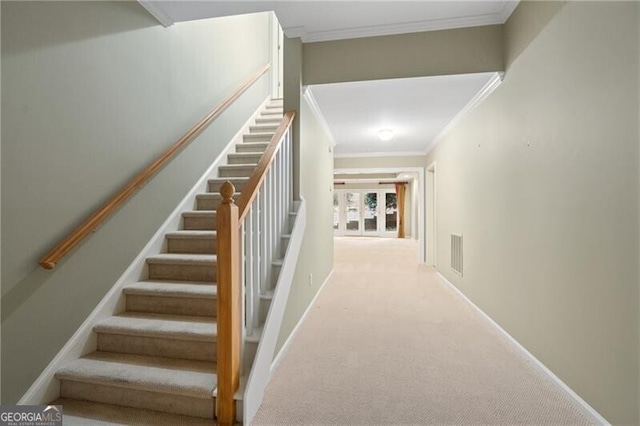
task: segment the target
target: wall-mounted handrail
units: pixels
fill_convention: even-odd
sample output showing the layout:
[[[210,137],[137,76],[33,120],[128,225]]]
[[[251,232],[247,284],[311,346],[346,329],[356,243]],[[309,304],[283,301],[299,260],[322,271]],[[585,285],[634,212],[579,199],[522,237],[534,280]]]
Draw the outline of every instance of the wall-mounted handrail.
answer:
[[[271,64],[267,64],[254,73],[208,114],[168,149],[123,187],[105,203],[91,214],[88,218],[55,246],[38,263],[45,269],[53,269],[60,260],[99,226],[133,195],[136,191],[142,187],[162,168],[170,161],[214,120],[250,87],[265,73],[269,70]]]
[[[279,246],[284,225],[292,204],[292,141],[290,129],[296,112],[286,112],[282,120],[244,188],[235,206],[233,199],[235,189],[229,180],[220,189],[224,200],[217,208],[217,343],[217,385],[216,405],[217,425],[235,425],[235,394],[238,389],[242,359],[241,348],[244,324],[247,337],[255,334],[259,319],[259,296],[269,290],[272,264]],[[243,316],[243,302],[245,307]]]

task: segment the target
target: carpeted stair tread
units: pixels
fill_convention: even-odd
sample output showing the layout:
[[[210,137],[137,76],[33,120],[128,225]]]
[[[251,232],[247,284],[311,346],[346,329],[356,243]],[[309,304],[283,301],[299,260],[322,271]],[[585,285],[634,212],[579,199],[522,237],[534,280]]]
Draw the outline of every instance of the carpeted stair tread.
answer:
[[[142,314],[127,313],[113,316],[101,321],[94,326],[94,332],[123,335],[151,337],[180,340],[186,340],[208,342],[216,342],[217,330],[215,319],[208,317],[195,317],[189,316],[146,313]]]
[[[258,117],[260,118],[256,118],[256,123],[259,124],[277,124],[281,121],[281,117]]]
[[[217,286],[210,284],[195,284],[191,282],[149,281],[143,281],[125,286],[123,290],[125,294],[185,298],[194,298],[215,299],[217,295]]]
[[[261,152],[265,151],[268,145],[268,142],[250,142],[244,141],[236,145],[236,152]]]
[[[214,264],[216,260],[216,255],[200,254],[188,254],[166,253],[159,254],[147,257],[146,262],[152,264],[171,264],[194,265],[201,265]]]
[[[183,217],[208,217],[215,218],[217,212],[213,211],[209,211],[193,210],[191,211],[184,211],[182,214]]]
[[[72,362],[56,372],[55,377],[60,380],[65,380],[128,388],[132,389],[200,398],[211,398],[216,385],[215,364],[211,362],[174,359],[106,352],[93,352],[93,353]]]
[[[217,178],[207,180],[210,184],[214,184],[223,183],[227,181],[230,181],[235,186],[239,184],[245,184],[249,181],[249,177],[232,177],[228,178]],[[238,153],[233,155],[246,154],[249,156],[252,156],[258,154],[256,153],[252,153],[248,152],[250,153]]]
[[[204,230],[179,230],[165,233],[166,238],[175,239],[215,239],[216,235],[216,231]]]
[[[251,163],[249,164],[229,164],[222,166],[219,167],[219,169],[224,170],[246,169],[253,167],[254,169],[257,165],[257,163]],[[211,193],[206,193],[206,195],[209,195],[213,193]],[[202,194],[197,194],[200,195],[205,195],[204,193]]]
[[[250,132],[255,133],[264,133],[275,132],[279,126],[279,123],[275,123],[271,124],[259,124],[251,126],[250,127]]]
[[[182,425],[203,426],[209,426],[214,424],[213,420],[161,412],[152,410],[119,406],[119,405],[106,404],[62,398],[50,403],[53,405],[63,405],[63,422],[65,426],[94,426],[129,425],[134,424],[138,426],[153,426],[157,425],[166,426]]]

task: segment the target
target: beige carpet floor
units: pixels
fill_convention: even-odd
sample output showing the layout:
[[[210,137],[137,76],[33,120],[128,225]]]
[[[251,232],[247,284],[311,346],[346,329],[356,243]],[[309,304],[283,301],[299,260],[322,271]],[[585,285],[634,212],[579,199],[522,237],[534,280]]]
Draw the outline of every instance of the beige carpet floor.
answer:
[[[461,298],[439,281],[433,269],[417,265],[417,244],[410,240],[359,238],[336,238],[335,243],[335,270],[282,360],[267,388],[263,403],[253,421],[254,425],[458,424],[555,424],[559,425],[588,424],[588,420],[537,370]]]

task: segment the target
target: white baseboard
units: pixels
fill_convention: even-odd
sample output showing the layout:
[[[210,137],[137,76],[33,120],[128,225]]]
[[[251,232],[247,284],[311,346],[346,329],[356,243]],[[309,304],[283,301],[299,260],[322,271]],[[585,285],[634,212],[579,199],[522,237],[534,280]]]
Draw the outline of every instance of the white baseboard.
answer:
[[[280,363],[284,355],[289,348],[296,334],[310,312],[314,306],[317,299],[327,283],[330,279],[333,274],[334,270],[332,269],[325,280],[320,287],[312,300],[294,328],[291,332],[287,339],[272,362],[271,369],[271,375],[273,373]]]
[[[601,425],[610,425],[610,423],[585,401],[565,383],[523,346],[512,336],[476,305],[463,293],[439,272],[436,273],[445,285],[464,300],[482,317],[496,330],[536,368],[543,374],[556,386],[558,390],[568,398],[576,407],[582,413],[594,424]]]
[[[165,235],[167,231],[179,229],[181,223],[183,211],[192,209],[195,204],[196,194],[207,191],[208,180],[217,176],[218,168],[237,143],[241,142],[243,133],[248,132],[249,127],[270,99],[268,97],[249,118],[230,142],[173,211],[151,239],[135,258],[105,296],[53,359],[19,401],[19,405],[36,405],[48,403],[58,398],[60,394],[59,383],[54,376],[56,371],[65,365],[97,349],[97,337],[92,331],[95,324],[115,314],[125,310],[122,288],[126,285],[135,283],[144,277],[147,271],[146,260],[148,256],[162,252],[165,247]]]

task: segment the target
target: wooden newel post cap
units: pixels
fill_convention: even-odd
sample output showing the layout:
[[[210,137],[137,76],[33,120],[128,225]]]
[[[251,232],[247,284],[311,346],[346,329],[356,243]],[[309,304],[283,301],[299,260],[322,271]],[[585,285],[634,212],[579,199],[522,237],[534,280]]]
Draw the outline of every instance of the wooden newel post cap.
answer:
[[[229,181],[225,181],[221,187],[220,192],[222,196],[222,203],[225,204],[233,204],[234,202],[233,197],[235,193],[235,188],[233,184]]]

